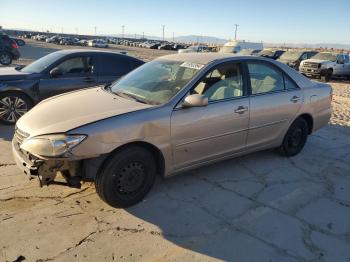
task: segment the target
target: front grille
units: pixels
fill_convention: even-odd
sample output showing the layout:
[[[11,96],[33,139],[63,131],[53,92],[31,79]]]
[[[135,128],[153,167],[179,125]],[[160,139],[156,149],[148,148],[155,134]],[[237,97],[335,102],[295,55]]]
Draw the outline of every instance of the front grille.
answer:
[[[15,133],[14,135],[18,143],[18,144],[22,144],[22,143],[25,139],[29,137],[29,134],[26,133],[17,128],[15,129]]]
[[[318,63],[310,62],[304,62],[304,63],[303,67],[310,68],[316,68],[317,69],[319,65]]]

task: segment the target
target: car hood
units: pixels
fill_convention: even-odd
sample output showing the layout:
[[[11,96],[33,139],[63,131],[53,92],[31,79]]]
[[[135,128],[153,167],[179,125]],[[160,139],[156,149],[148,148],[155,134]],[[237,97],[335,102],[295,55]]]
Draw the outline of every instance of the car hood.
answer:
[[[319,63],[328,63],[332,62],[327,60],[313,59],[307,59],[309,60],[305,60],[302,62],[306,62]]]
[[[114,95],[109,92],[104,90],[100,87],[96,88],[86,89],[57,96],[44,100],[20,118],[17,122],[17,128],[33,137],[39,135],[55,133],[63,133],[75,128],[100,120],[111,117],[151,107],[153,106],[141,103]]]
[[[295,59],[283,59],[279,58],[281,59],[276,60],[282,63],[293,63],[298,61]]]
[[[27,73],[26,73],[19,71],[16,70],[15,67],[0,67],[0,81],[11,80],[17,80],[26,78],[26,77],[31,74]]]

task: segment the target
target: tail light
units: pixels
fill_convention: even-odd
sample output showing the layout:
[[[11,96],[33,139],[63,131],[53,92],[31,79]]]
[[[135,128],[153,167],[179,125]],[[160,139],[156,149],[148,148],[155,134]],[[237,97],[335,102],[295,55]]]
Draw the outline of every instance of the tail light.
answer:
[[[18,49],[18,46],[16,42],[12,42],[11,47],[15,49]]]

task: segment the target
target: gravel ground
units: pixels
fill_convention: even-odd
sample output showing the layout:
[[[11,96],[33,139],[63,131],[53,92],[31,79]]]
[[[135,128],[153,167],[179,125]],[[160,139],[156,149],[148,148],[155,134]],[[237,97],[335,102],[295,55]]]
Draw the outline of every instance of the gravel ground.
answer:
[[[219,260],[232,261],[350,261],[350,83],[333,82],[333,115],[329,125],[310,136],[307,145],[301,154],[292,158],[283,158],[272,151],[264,151],[195,170],[167,180],[158,179],[152,191],[143,202],[129,209],[112,209],[96,197],[94,186],[86,182],[80,190],[54,186],[39,189],[35,180],[28,181],[17,169],[11,156],[10,143],[13,132],[13,127],[0,126],[0,261],[11,261],[24,258],[28,261],[211,261]],[[23,49],[23,62],[36,58],[43,52],[49,52],[58,46],[34,42]],[[151,59],[161,54],[156,51],[134,48],[127,48],[130,54],[146,59]]]

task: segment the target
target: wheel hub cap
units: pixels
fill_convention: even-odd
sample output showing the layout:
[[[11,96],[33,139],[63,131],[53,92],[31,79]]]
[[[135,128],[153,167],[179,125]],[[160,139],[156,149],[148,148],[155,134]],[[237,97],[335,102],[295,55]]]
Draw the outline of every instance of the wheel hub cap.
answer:
[[[302,130],[300,129],[296,129],[293,133],[290,140],[292,146],[295,147],[296,147],[301,143],[302,139]]]
[[[144,181],[145,176],[145,172],[143,164],[136,162],[134,162],[129,164],[124,167],[116,174],[117,182],[117,188],[119,192],[126,194],[131,194],[137,192],[137,191],[142,185]]]
[[[11,123],[15,123],[22,115],[28,111],[28,107],[25,101],[19,97],[15,97],[9,96],[10,97],[5,97],[0,100],[0,118],[5,121]]]

